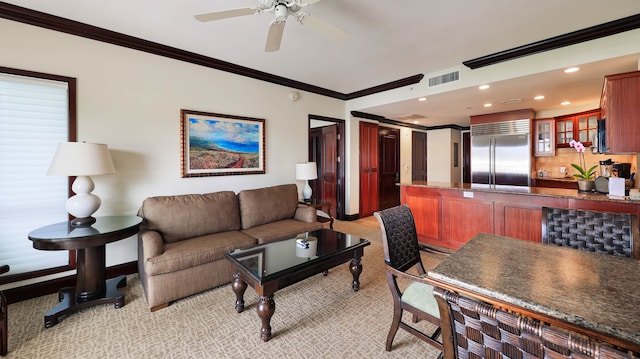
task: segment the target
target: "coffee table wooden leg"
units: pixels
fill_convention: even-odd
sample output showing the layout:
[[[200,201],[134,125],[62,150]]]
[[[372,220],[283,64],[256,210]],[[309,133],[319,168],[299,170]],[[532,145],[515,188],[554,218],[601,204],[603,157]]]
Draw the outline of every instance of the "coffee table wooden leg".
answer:
[[[234,274],[234,275],[234,280],[231,287],[233,291],[236,295],[236,302],[235,307],[237,312],[239,313],[243,312],[244,308],[244,299],[243,297],[248,285],[241,278],[239,273]]]
[[[359,258],[353,258],[351,261],[350,266],[350,270],[352,274],[353,278],[353,280],[352,287],[354,291],[359,291],[360,287],[359,277],[362,271],[361,259]]]
[[[269,341],[272,335],[270,321],[275,311],[275,303],[273,299],[273,295],[268,296],[260,296],[259,302],[257,306],[257,313],[260,318],[262,322],[261,333],[261,339],[265,342]]]

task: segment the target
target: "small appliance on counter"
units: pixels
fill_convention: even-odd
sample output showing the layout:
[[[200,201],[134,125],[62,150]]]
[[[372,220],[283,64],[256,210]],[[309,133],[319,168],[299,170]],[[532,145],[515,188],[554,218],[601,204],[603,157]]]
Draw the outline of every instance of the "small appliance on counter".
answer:
[[[597,177],[594,182],[595,191],[600,193],[607,194],[609,193],[609,178],[612,172],[612,167],[615,162],[610,159],[606,159],[608,160],[603,160],[599,161],[600,168],[599,169],[600,176]]]
[[[626,179],[630,179],[631,173],[631,164],[629,163],[616,163],[612,165],[612,173],[617,174],[617,177],[625,178]]]

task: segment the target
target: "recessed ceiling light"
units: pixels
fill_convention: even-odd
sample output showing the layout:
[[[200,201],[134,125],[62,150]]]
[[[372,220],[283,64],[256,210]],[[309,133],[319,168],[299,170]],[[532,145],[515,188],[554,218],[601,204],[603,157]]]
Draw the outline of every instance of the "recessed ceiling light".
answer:
[[[569,101],[564,101],[560,104],[564,106],[571,104],[571,102]]]
[[[545,98],[543,95],[537,95],[539,96],[535,96],[534,99],[537,100],[541,100]]]
[[[425,101],[428,99],[426,97],[422,97],[418,99],[418,101],[422,101],[420,102]]]
[[[579,71],[581,69],[578,67],[572,67],[565,69],[564,72],[567,73],[571,73]]]
[[[415,124],[419,124],[419,121],[416,120],[412,122]]]
[[[490,85],[484,84],[485,85],[481,85],[478,87],[480,90],[484,90],[490,88]]]
[[[490,103],[486,103],[482,106],[486,107],[490,107],[493,105]]]

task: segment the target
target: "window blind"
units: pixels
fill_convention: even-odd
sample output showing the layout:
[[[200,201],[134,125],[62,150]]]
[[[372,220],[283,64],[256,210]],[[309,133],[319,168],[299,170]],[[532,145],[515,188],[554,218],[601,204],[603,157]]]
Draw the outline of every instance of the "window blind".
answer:
[[[11,268],[10,274],[17,274],[66,265],[69,261],[68,251],[47,251],[34,249],[32,243],[27,236],[28,232],[42,226],[67,220],[67,214],[64,207],[68,194],[68,177],[46,176],[47,169],[59,142],[68,141],[69,118],[68,107],[69,103],[68,86],[65,82],[0,73],[0,264],[9,264]]]

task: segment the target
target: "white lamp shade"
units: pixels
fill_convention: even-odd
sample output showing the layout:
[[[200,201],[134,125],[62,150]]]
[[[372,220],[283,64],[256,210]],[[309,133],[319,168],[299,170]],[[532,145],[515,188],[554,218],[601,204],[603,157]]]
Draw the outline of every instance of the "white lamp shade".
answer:
[[[61,142],[58,147],[48,170],[47,175],[63,176],[88,176],[97,175],[114,174],[115,170],[113,162],[106,144],[99,144],[80,142]]]
[[[308,162],[304,163],[296,163],[296,180],[308,180],[317,179],[317,170],[315,162]]]
[[[81,142],[61,142],[58,147],[46,175],[67,176],[77,176],[71,188],[76,194],[68,199],[65,205],[67,212],[76,217],[70,222],[73,227],[85,227],[90,226],[97,220],[91,216],[101,206],[101,199],[95,195],[91,194],[95,186],[90,176],[97,175],[114,174],[115,170],[107,145]]]

